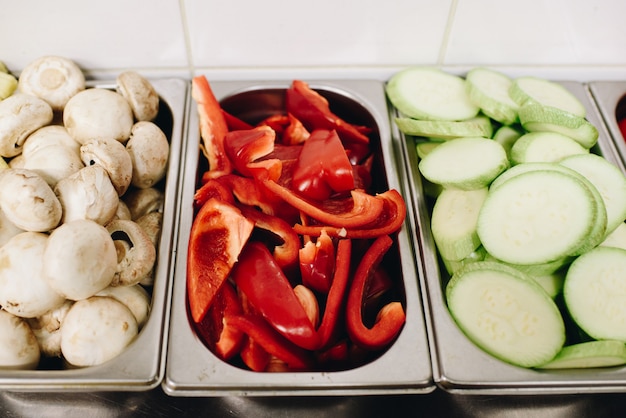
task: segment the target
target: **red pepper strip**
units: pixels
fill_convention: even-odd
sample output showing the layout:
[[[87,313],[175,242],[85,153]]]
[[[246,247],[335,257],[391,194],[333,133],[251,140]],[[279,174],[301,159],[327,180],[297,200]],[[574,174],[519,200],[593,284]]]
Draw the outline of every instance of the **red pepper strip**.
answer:
[[[197,102],[200,130],[203,146],[203,151],[209,163],[209,171],[207,175],[210,177],[216,177],[231,172],[232,166],[224,150],[224,137],[228,131],[228,127],[220,105],[215,97],[205,76],[197,76],[192,79],[192,97]]]
[[[201,207],[192,224],[189,240],[187,262],[187,292],[190,310],[194,322],[200,322],[213,302],[214,298],[226,279],[251,233],[254,226],[253,222],[242,215],[240,211],[232,205],[213,198],[209,200]]]
[[[240,352],[244,339],[244,335],[242,331],[236,328],[226,325],[226,320],[229,316],[240,315],[244,312],[240,301],[234,288],[229,282],[225,282],[216,295],[213,302],[210,307],[208,312],[197,325],[196,329],[213,353],[223,360],[229,360]]]
[[[322,351],[318,352],[316,357],[319,364],[323,364],[329,366],[336,365],[337,368],[341,367],[346,368],[349,355],[349,346],[347,340],[341,340],[336,343],[328,348]]]
[[[288,114],[289,124],[285,129],[282,135],[282,143],[286,145],[295,145],[300,144],[304,142],[309,138],[310,134],[308,130],[304,126],[300,120],[295,117],[291,114]]]
[[[259,126],[268,126],[273,129],[276,133],[277,138],[281,138],[286,128],[290,124],[289,117],[285,114],[276,114],[265,118],[256,125]]]
[[[257,174],[267,172],[270,179],[276,180],[280,177],[281,161],[276,159],[254,162],[272,152],[274,147],[275,134],[274,130],[267,126],[260,126],[249,130],[232,131],[227,133],[224,139],[224,145],[226,153],[233,163],[236,170],[243,175],[249,177],[253,177]]]
[[[383,199],[369,195],[361,190],[351,190],[351,198],[331,199],[327,199],[326,201],[314,203],[304,199],[292,191],[272,181],[264,180],[262,183],[268,190],[280,197],[287,203],[323,224],[345,228],[357,228],[369,224],[377,219],[383,211],[384,203]],[[306,235],[315,235],[313,234],[303,234]]]
[[[364,158],[370,153],[369,144],[369,138],[364,134],[355,126],[341,119],[330,110],[328,101],[324,97],[314,90],[310,88],[308,84],[300,80],[294,80],[286,93],[286,106],[287,112],[292,114],[303,123],[306,128],[310,131],[317,129],[326,129],[330,130],[335,129],[338,133],[345,147],[350,151],[351,161],[356,164]]]
[[[303,247],[299,249],[299,263],[302,282],[305,286],[325,295],[329,290],[331,285],[333,272],[335,267],[335,248],[332,239],[323,230],[316,242],[310,241],[306,242]]]
[[[246,334],[244,334],[243,343],[240,353],[240,357],[245,364],[253,371],[265,371],[272,357],[265,349],[252,338]],[[236,289],[241,303],[244,314],[259,315],[250,304],[246,296],[242,293],[240,289]]]
[[[222,109],[222,112],[226,121],[229,131],[254,129],[254,127],[246,122],[237,117]]]
[[[304,309],[296,296],[290,283],[266,246],[258,242],[249,242],[244,248],[236,265],[232,270],[231,275],[237,286],[246,296],[251,305],[283,336],[295,344],[306,349],[313,350],[319,346],[319,338]]]
[[[340,318],[343,316],[343,308],[349,280],[351,254],[352,250],[352,241],[347,239],[339,241],[337,248],[335,264],[335,270],[330,289],[327,297],[326,304],[321,324],[317,331],[320,337],[320,347],[323,349],[333,342],[338,331],[338,327],[341,322]]]
[[[329,198],[332,194],[350,191],[355,185],[352,166],[341,142],[335,130],[330,130],[315,129],[305,142],[293,171],[291,188],[306,198],[321,201]]]
[[[264,349],[268,353],[287,363],[291,370],[304,370],[311,369],[312,365],[312,360],[308,352],[304,350],[285,338],[274,329],[263,317],[256,315],[241,315],[227,318],[227,324],[237,328],[244,332]]]
[[[285,205],[282,199],[272,193],[268,193],[261,183],[254,179],[231,174],[215,179],[233,192],[232,193],[239,202],[246,205],[258,207],[264,213],[282,218],[293,225],[298,216],[298,211],[288,205]]]
[[[383,209],[378,217],[374,222],[354,228],[325,225],[306,225],[296,224],[292,227],[296,233],[300,235],[319,236],[323,230],[331,237],[336,237],[360,239],[368,239],[391,234],[399,230],[404,222],[406,215],[406,205],[403,198],[395,189],[392,189],[375,196],[383,202]]]
[[[353,278],[348,294],[348,299],[346,307],[346,323],[348,334],[353,343],[365,349],[374,350],[382,349],[392,342],[401,330],[406,318],[402,305],[398,302],[392,302],[381,309],[372,328],[367,328],[363,322],[362,311],[366,286],[369,279],[381,261],[384,255],[394,242],[389,236],[379,236],[372,244],[365,253],[358,266]]]
[[[275,246],[272,252],[275,260],[281,269],[288,270],[294,266],[298,259],[298,251],[300,247],[300,241],[299,237],[293,230],[289,223],[278,217],[263,213],[260,211],[249,206],[242,206],[239,207],[243,215],[254,223],[256,227],[269,231],[277,236],[282,240],[282,244]]]
[[[195,191],[194,198],[194,207],[198,209],[211,198],[216,198],[227,203],[234,204],[234,199],[232,193],[221,183],[214,179],[210,179]]]

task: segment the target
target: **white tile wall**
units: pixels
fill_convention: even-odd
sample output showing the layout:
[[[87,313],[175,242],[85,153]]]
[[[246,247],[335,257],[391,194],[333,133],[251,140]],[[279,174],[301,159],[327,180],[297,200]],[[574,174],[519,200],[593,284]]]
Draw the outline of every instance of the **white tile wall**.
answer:
[[[117,0],[97,1],[71,0],[23,0],[4,5],[0,20],[0,58],[16,74],[31,60],[46,53],[72,57],[94,78],[106,77],[124,68],[135,68],[147,74],[188,77],[203,72],[214,78],[333,77],[363,77],[386,78],[398,69],[411,65],[433,65],[460,72],[477,65],[497,67],[511,74],[534,74],[585,81],[593,79],[626,79],[626,0],[335,0],[228,0]]]

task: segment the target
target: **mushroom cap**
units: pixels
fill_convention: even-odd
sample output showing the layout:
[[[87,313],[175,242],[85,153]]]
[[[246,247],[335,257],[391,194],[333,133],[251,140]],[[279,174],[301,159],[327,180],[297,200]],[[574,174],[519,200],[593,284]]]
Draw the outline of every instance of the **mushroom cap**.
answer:
[[[50,123],[53,118],[53,111],[49,104],[43,100],[35,96],[21,93],[17,93],[1,101],[0,102],[0,156],[5,157],[13,157],[21,153],[24,142],[31,133],[40,128]]]
[[[36,96],[44,100],[56,111],[61,111],[69,99],[77,93],[85,89],[85,77],[81,70],[75,62],[67,58],[56,56],[43,56],[31,62],[24,68],[20,74],[18,84],[18,91]]]
[[[47,357],[61,357],[61,338],[60,327],[67,313],[74,302],[66,299],[60,306],[34,318],[26,318],[27,322],[38,341],[41,354]]]
[[[115,274],[117,263],[117,256],[115,246],[109,233],[102,225],[90,220],[74,220],[61,225],[50,234],[43,256],[44,268],[44,274],[51,287],[69,300],[78,300],[87,298],[109,286]]]
[[[0,308],[0,368],[5,369],[33,369],[38,365],[40,357],[40,349],[36,338],[32,331],[25,320],[10,313]]]
[[[134,71],[124,71],[118,75],[116,80],[118,93],[122,95],[129,103],[133,112],[134,116],[137,121],[151,121],[156,118],[159,110],[159,98],[158,94],[150,82],[140,74]]]
[[[128,140],[134,121],[132,110],[129,104],[119,93],[103,88],[90,88],[82,91],[73,96],[67,103],[63,112],[63,124],[74,139],[82,144],[91,138],[109,137],[124,143]]]
[[[107,224],[106,228],[110,234],[116,246],[117,254],[117,265],[115,275],[111,283],[112,286],[130,286],[139,283],[147,274],[151,272],[156,260],[156,250],[150,238],[136,222],[129,220],[116,219]]]
[[[136,123],[132,129],[130,138],[126,144],[126,147],[131,157],[133,170],[132,177],[132,185],[139,188],[148,188],[153,186],[165,176],[166,172],[169,155],[169,143],[166,136],[160,128],[155,123],[144,121]]]
[[[74,174],[59,181],[54,190],[63,209],[62,222],[64,223],[78,219],[88,219],[105,226],[115,215],[119,201],[117,193],[105,169],[99,165],[85,166]]]
[[[119,355],[130,343],[138,333],[138,327],[135,317],[128,307],[112,297],[95,296],[75,302],[70,309],[61,325],[61,348],[64,358],[72,365],[80,367],[99,365]]]
[[[40,175],[31,170],[20,168],[11,168],[2,171],[0,177],[0,208],[11,222],[19,228],[27,231],[44,232],[54,229],[60,222],[62,215],[62,206],[51,187]]]
[[[47,234],[36,232],[23,232],[11,238],[6,245],[0,247],[0,305],[7,311],[17,316],[28,318],[36,317],[59,306],[64,302],[65,298],[59,294],[51,287],[44,277],[43,266],[43,255],[48,238]]]
[[[122,143],[114,139],[103,137],[87,140],[80,148],[80,156],[84,165],[100,165],[106,170],[119,197],[124,194],[130,185],[133,172],[132,161],[130,155]]]
[[[146,289],[137,283],[136,285],[126,286],[110,286],[97,293],[96,296],[109,296],[121,302],[129,308],[135,317],[137,321],[140,330],[145,324],[149,316],[151,303],[150,296]]]
[[[155,247],[156,250],[158,251],[163,224],[163,212],[149,212],[135,221],[146,233]],[[155,267],[139,282],[142,286],[153,286],[155,277]]]
[[[79,150],[80,145],[72,138],[64,127],[59,125],[49,125],[41,128],[32,133],[26,140],[23,146],[22,155],[24,160],[21,168],[26,168],[34,171],[41,175],[51,187],[54,187],[58,181],[73,174],[82,168],[84,165],[81,160]]]
[[[137,188],[133,188],[126,193],[123,197],[123,199],[127,206],[131,214],[131,219],[136,220],[147,213],[154,212],[162,212],[164,204],[164,193],[156,188],[152,187],[144,189]]]
[[[10,240],[9,239],[18,234],[25,231],[15,225],[9,220],[0,208],[0,247]]]

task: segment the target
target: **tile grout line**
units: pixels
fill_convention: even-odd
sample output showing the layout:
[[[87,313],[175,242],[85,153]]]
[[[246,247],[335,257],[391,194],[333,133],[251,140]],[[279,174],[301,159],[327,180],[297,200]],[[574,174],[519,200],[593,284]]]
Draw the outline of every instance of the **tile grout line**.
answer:
[[[187,60],[187,66],[189,73],[190,78],[194,76],[194,64],[192,51],[191,44],[190,33],[190,29],[188,23],[185,5],[185,0],[179,0],[179,10],[183,32],[183,37],[185,45],[186,54]]]
[[[447,48],[449,41],[449,39],[456,12],[458,0],[452,0],[452,1],[448,15],[446,26],[443,36],[442,41],[437,59],[437,66],[443,66],[445,61],[445,57],[447,52]]]

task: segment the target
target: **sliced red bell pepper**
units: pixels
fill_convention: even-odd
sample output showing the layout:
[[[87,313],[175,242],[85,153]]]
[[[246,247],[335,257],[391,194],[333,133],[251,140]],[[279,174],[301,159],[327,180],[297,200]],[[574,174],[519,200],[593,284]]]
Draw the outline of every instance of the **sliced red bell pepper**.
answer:
[[[301,80],[294,80],[286,93],[286,106],[287,112],[293,115],[304,124],[305,127],[311,132],[316,129],[326,129],[330,130],[335,129],[338,133],[346,149],[349,150],[351,161],[356,164],[364,158],[370,153],[369,142],[367,135],[362,132],[363,127],[358,127],[343,120],[336,115],[330,110],[328,101],[316,91],[310,88],[308,84]]]
[[[299,120],[291,114],[288,115],[289,124],[286,126],[282,135],[282,143],[286,145],[295,145],[300,144],[304,142],[310,137],[310,133],[304,126],[300,120]]]
[[[265,371],[271,359],[272,355],[265,350],[258,342],[248,335],[244,333],[244,340],[239,354],[244,364],[252,370],[252,371],[261,372]],[[229,324],[234,327],[231,321]],[[238,328],[241,332],[241,327]]]
[[[241,205],[239,208],[244,216],[254,222],[255,226],[268,231],[280,238],[282,243],[274,246],[272,252],[278,266],[285,271],[289,271],[294,268],[298,258],[298,253],[300,246],[300,241],[299,237],[288,223],[282,219],[278,217],[264,213],[250,206]]]
[[[375,240],[365,253],[358,266],[352,280],[348,294],[348,299],[346,307],[346,323],[348,334],[353,343],[368,350],[378,350],[388,346],[397,336],[405,323],[406,317],[401,302],[391,302],[380,310],[371,329],[365,326],[362,313],[366,286],[369,279],[394,241],[388,236],[381,236]]]
[[[233,286],[227,280],[216,295],[207,313],[197,325],[196,329],[213,353],[223,360],[229,360],[240,352],[244,339],[244,335],[242,331],[226,324],[228,316],[242,315],[243,311],[241,303]]]
[[[238,328],[246,334],[262,347],[268,354],[272,355],[285,362],[291,370],[306,370],[311,368],[313,363],[310,353],[295,344],[276,331],[264,318],[258,315],[247,315],[230,317],[226,320],[228,325]]]
[[[234,199],[232,193],[221,183],[214,179],[208,179],[201,187],[197,189],[194,195],[194,208],[198,209],[211,198],[216,198],[227,203],[234,204]]]
[[[328,199],[322,202],[314,203],[304,199],[289,189],[272,181],[264,180],[262,183],[267,189],[281,198],[290,205],[323,224],[327,225],[336,226],[340,228],[357,228],[375,221],[383,211],[384,200],[374,196],[369,195],[361,190],[351,190],[351,197],[345,198]]]
[[[339,327],[345,315],[344,310],[346,296],[350,274],[352,247],[352,241],[348,239],[338,241],[335,263],[335,269],[330,289],[327,296],[326,303],[320,326],[317,331],[320,338],[320,346],[323,350],[333,343],[335,338],[338,334]]]
[[[333,241],[323,230],[315,242],[311,241],[307,241],[299,251],[299,263],[302,283],[309,288],[322,294],[327,294],[331,286],[332,279],[335,266],[335,249]]]
[[[237,201],[245,205],[258,207],[264,213],[278,217],[288,222],[294,223],[298,217],[298,211],[290,205],[285,205],[283,200],[280,197],[268,192],[262,183],[252,178],[243,177],[238,175],[231,174],[220,177],[216,180],[222,184],[228,189],[231,190]]]
[[[395,189],[391,189],[375,196],[383,202],[383,208],[379,214],[378,218],[370,223],[354,227],[345,227],[326,225],[309,225],[295,224],[293,228],[295,232],[301,235],[318,236],[324,231],[331,237],[338,237],[360,239],[364,239],[375,238],[379,236],[391,234],[399,230],[404,222],[406,215],[406,205],[404,199]]]
[[[626,140],[626,118],[624,118],[618,121],[618,127],[622,135],[624,140]]]
[[[291,187],[304,197],[319,201],[327,199],[334,193],[348,192],[354,188],[353,168],[342,144],[335,130],[330,130],[315,129],[304,143],[303,147],[293,171]]]
[[[212,303],[215,296],[224,283],[254,227],[254,223],[242,215],[236,207],[212,197],[200,209],[193,222],[190,233],[187,260],[187,291],[189,306],[193,321],[197,323],[202,320]]]
[[[253,129],[255,127],[235,116],[228,112],[223,109],[222,108],[222,112],[226,121],[229,131]]]
[[[347,340],[343,339],[330,346],[329,348],[319,351],[316,356],[318,363],[334,369],[342,369],[348,367],[349,351],[349,344]]]
[[[249,302],[268,322],[275,329],[286,338],[298,346],[310,350],[316,349],[319,344],[319,338],[304,309],[298,300],[289,281],[280,268],[266,246],[258,242],[250,241],[245,247],[241,253],[238,261],[232,270],[231,275],[236,285],[246,296]]]
[[[275,131],[268,126],[261,126],[248,130],[229,131],[224,138],[224,146],[226,154],[233,163],[235,169],[241,174],[247,177],[251,177],[260,176],[274,180],[279,178],[282,165],[280,160],[276,159],[257,161],[272,152],[274,147]]]
[[[289,117],[285,114],[275,114],[267,117],[260,121],[256,126],[267,126],[273,129],[276,133],[276,138],[281,138],[284,131],[289,124]]]
[[[201,137],[203,151],[209,163],[209,170],[207,175],[210,177],[216,177],[231,172],[232,166],[230,161],[224,150],[224,138],[228,131],[228,127],[220,105],[215,97],[209,84],[205,76],[197,76],[192,79],[192,96],[197,105]]]
[[[297,284],[293,289],[296,296],[298,300],[304,309],[310,321],[314,328],[317,328],[319,321],[319,304],[317,299],[315,295],[312,290],[301,284]]]

